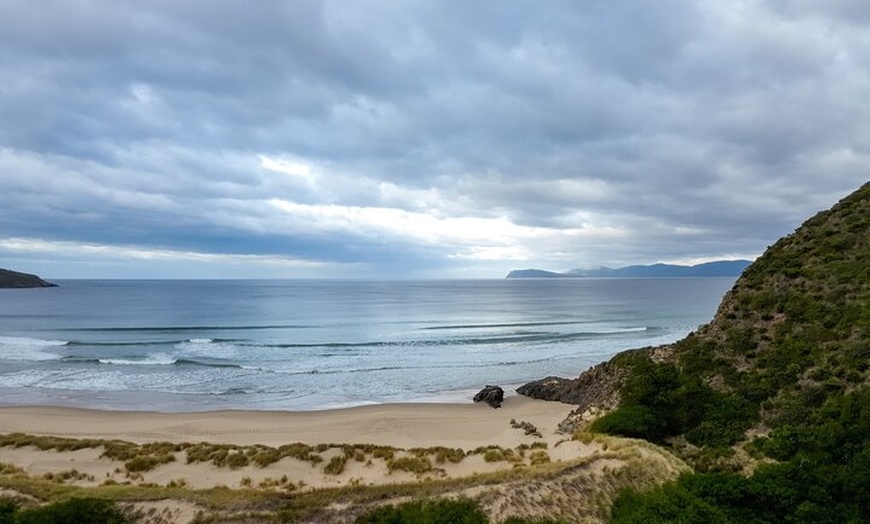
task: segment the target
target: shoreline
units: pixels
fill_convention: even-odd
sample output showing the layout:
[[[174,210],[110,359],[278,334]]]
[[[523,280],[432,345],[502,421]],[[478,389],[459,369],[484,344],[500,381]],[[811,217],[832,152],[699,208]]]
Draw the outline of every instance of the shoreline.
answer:
[[[23,407],[49,407],[118,412],[201,413],[225,411],[304,413],[386,405],[427,404],[470,404],[474,395],[484,386],[449,389],[442,392],[411,395],[401,399],[353,400],[326,400],[294,406],[293,399],[276,399],[268,401],[253,402],[249,400],[236,402],[231,398],[198,394],[171,393],[156,391],[128,391],[66,390],[12,387],[0,386],[0,408]],[[519,396],[515,390],[529,381],[503,383],[504,399]]]
[[[523,442],[522,433],[510,427],[510,420],[527,420],[539,428],[542,434],[552,434],[572,409],[571,405],[531,399],[517,395],[506,396],[502,408],[494,409],[482,403],[431,403],[427,402],[378,404],[311,411],[294,411],[222,410],[189,412],[125,411],[42,405],[0,405],[0,434],[19,433],[57,437],[117,439],[140,443],[159,441],[178,442],[207,442],[243,445],[280,445],[297,442],[314,445],[327,443],[356,444],[372,443],[397,447],[475,447],[485,445],[515,446]]]
[[[266,489],[286,492],[311,489],[414,483],[427,480],[466,478],[530,467],[540,463],[575,463],[579,460],[597,460],[607,448],[595,443],[584,443],[556,431],[559,423],[570,413],[572,405],[513,396],[505,399],[501,408],[493,409],[484,403],[450,404],[416,403],[375,405],[311,412],[231,411],[175,413],[115,411],[45,406],[0,406],[0,434],[6,443],[0,447],[0,466],[37,478],[50,479],[83,487],[99,487],[107,483],[208,489],[217,487]],[[141,470],[128,459],[106,456],[110,448],[135,446],[150,459],[153,444],[173,455]],[[302,454],[276,457],[277,462],[257,465],[251,457],[257,454],[281,453],[283,449],[306,449]],[[222,462],[236,455],[248,456],[239,467]],[[220,453],[190,462],[193,455],[203,451]],[[80,446],[66,446],[58,438],[79,440]],[[520,423],[532,424],[540,434],[530,434]],[[213,456],[223,457],[220,463],[211,461]],[[599,464],[614,464],[608,458]]]

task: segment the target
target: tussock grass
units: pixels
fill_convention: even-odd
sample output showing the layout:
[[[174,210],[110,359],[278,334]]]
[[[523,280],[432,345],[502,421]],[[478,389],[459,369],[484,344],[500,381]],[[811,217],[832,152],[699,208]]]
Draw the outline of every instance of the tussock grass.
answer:
[[[387,465],[388,469],[391,473],[395,471],[404,471],[419,474],[427,473],[433,470],[432,462],[427,457],[421,457],[410,456],[406,457],[395,458],[387,461]]]
[[[339,475],[344,472],[345,467],[348,459],[347,455],[336,455],[330,459],[328,463],[323,468],[324,473],[332,475]]]
[[[550,513],[530,513],[531,517],[571,515],[569,506],[581,506],[583,515],[606,515],[618,490],[625,486],[638,487],[655,485],[670,474],[662,464],[668,459],[666,454],[658,456],[661,449],[640,441],[628,441],[611,437],[600,437],[609,440],[609,450],[573,461],[542,463],[536,466],[508,469],[460,478],[429,478],[425,474],[435,471],[432,458],[439,450],[422,457],[409,454],[391,459],[394,471],[408,471],[425,476],[413,482],[371,486],[355,483],[344,487],[304,490],[285,477],[267,479],[234,489],[223,487],[204,490],[192,489],[179,479],[166,486],[123,484],[83,487],[55,483],[39,477],[29,477],[21,473],[0,476],[0,486],[47,502],[73,497],[93,497],[126,503],[170,499],[195,504],[206,512],[197,522],[293,522],[307,519],[325,521],[326,516],[349,511],[351,516],[368,508],[388,502],[450,496],[467,496],[481,500],[492,514],[496,514],[486,501],[495,496],[506,509],[506,515],[517,514],[512,509],[526,503]],[[622,467],[601,468],[602,461],[627,460]],[[550,503],[544,503],[536,494],[541,486],[546,486]],[[337,456],[352,461],[350,450],[334,446],[342,451]],[[248,448],[234,447],[238,452],[249,453]],[[236,520],[240,515],[248,515],[247,520]],[[354,448],[353,457],[363,449]],[[528,455],[546,450],[537,448]]]

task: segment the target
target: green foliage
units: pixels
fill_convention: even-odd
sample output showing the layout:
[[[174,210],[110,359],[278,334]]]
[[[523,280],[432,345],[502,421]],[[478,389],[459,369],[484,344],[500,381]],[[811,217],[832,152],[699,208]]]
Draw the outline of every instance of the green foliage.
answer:
[[[529,459],[530,465],[534,466],[549,463],[551,460],[549,455],[546,451],[540,450],[531,453]]]
[[[729,524],[730,522],[722,512],[710,504],[688,492],[681,483],[670,483],[643,494],[628,491],[621,494],[614,503],[611,520],[612,524],[669,524],[673,523],[690,524]]]
[[[0,524],[14,524],[14,517],[19,505],[14,499],[6,497],[7,498],[0,498]]]
[[[124,464],[126,470],[130,472],[141,472],[150,471],[156,468],[157,466],[175,461],[174,455],[162,455],[158,456],[146,455],[140,455],[132,458]]]
[[[347,455],[336,455],[330,459],[328,463],[323,468],[324,473],[333,475],[337,475],[341,474],[344,470],[347,462]]]
[[[8,504],[0,506],[0,524],[125,524],[131,521],[114,503],[102,499],[84,498],[75,498],[36,508],[21,510],[14,506],[10,508]]]
[[[442,464],[446,462],[454,463],[459,463],[466,457],[465,451],[460,448],[454,448],[438,447],[434,449],[435,453],[435,463]]]
[[[477,506],[474,502],[466,499],[456,500],[425,500],[409,502],[398,506],[384,506],[373,509],[362,515],[355,522],[359,524],[489,524],[488,518]]]
[[[760,524],[786,522],[819,523],[860,522],[870,513],[870,415],[870,387],[866,386],[849,394],[832,396],[800,424],[780,427],[773,430],[769,436],[757,439],[752,444],[753,451],[783,462],[760,467],[750,478],[730,473],[702,474],[698,473],[682,476],[679,481],[644,494],[624,493],[616,500],[612,521],[619,524],[642,522],[745,522]],[[699,515],[700,520],[692,520],[687,515]]]
[[[501,524],[564,524],[563,521],[556,520],[550,519],[533,519],[518,517],[510,517]]]
[[[392,459],[387,462],[388,469],[391,473],[395,471],[405,471],[418,474],[425,473],[431,471],[433,467],[431,462],[428,458],[422,457],[401,457]]]
[[[645,355],[639,354],[628,364],[630,373],[621,390],[623,401],[620,407],[595,421],[591,427],[593,431],[660,442],[668,436],[684,434],[689,441],[697,445],[718,446],[729,445],[740,440],[744,430],[753,419],[756,408],[739,394],[717,392],[703,382],[699,376],[679,370],[674,364],[653,363]]]
[[[663,424],[656,416],[652,409],[643,405],[629,405],[620,407],[613,411],[597,419],[590,428],[591,431],[633,438],[646,438],[650,440],[657,440],[663,436],[664,430]]]
[[[680,435],[702,449],[693,452],[697,472],[646,494],[622,493],[613,509],[614,523],[652,522],[847,523],[866,522],[870,508],[870,370],[870,184],[866,184],[829,211],[817,214],[791,235],[778,241],[747,269],[725,299],[714,322],[674,345],[673,357],[657,364],[638,351],[618,360],[626,374],[621,388],[622,406],[597,422],[593,429],[665,442],[667,437]],[[776,463],[760,466],[749,478],[727,471],[731,446],[745,439],[745,429],[758,422],[771,429],[768,435],[751,441],[746,448],[754,457],[772,459]]]

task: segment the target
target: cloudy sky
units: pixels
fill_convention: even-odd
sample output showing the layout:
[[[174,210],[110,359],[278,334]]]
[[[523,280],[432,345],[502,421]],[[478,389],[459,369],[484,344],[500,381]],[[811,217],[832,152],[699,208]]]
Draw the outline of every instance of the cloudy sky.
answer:
[[[513,267],[553,269],[753,257],[809,217],[870,179],[870,3],[865,0],[547,0],[350,0],[226,1],[204,0],[4,0],[0,6],[0,266],[55,277],[213,278],[240,277],[500,278]]]

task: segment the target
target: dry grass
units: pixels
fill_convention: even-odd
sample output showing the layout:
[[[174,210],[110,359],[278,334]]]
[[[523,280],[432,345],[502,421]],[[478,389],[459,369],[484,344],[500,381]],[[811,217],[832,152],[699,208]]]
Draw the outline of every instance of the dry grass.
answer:
[[[248,467],[262,467],[287,457],[315,463],[326,455],[325,474],[340,474],[349,461],[382,460],[389,471],[408,472],[425,477],[436,470],[435,464],[457,463],[474,454],[511,461],[523,466],[460,478],[423,478],[414,482],[373,486],[350,482],[345,488],[313,489],[295,484],[286,477],[262,479],[237,488],[191,489],[183,479],[174,479],[165,486],[137,483],[79,487],[36,476],[29,476],[14,466],[0,463],[0,488],[45,501],[52,501],[75,496],[92,496],[131,504],[148,503],[151,516],[159,523],[161,500],[202,509],[196,522],[292,522],[296,519],[330,522],[352,521],[354,517],[372,506],[423,497],[463,496],[477,500],[496,523],[513,514],[533,518],[556,518],[571,522],[605,522],[617,492],[626,487],[643,488],[671,479],[687,469],[686,465],[660,448],[646,442],[598,435],[577,434],[575,439],[598,446],[601,451],[577,460],[552,463],[545,443],[520,446],[514,449],[489,446],[470,451],[448,448],[420,448],[408,450],[378,446],[307,445],[295,444],[279,447],[182,444],[169,447],[165,444],[135,445],[113,441],[55,439],[46,437],[0,436],[0,445],[33,446],[42,449],[75,450],[101,446],[126,463],[141,457],[176,456],[189,462],[209,462],[220,467],[232,468],[236,457],[246,457]]]

